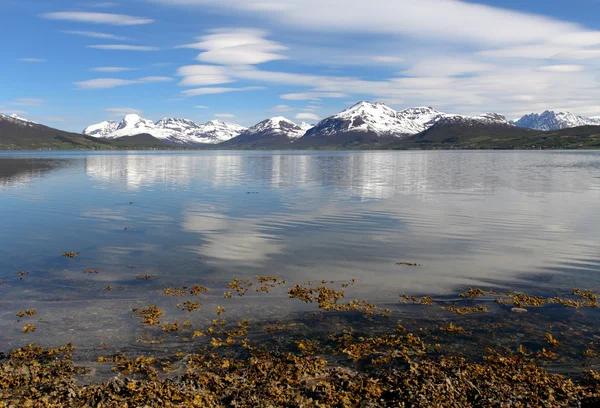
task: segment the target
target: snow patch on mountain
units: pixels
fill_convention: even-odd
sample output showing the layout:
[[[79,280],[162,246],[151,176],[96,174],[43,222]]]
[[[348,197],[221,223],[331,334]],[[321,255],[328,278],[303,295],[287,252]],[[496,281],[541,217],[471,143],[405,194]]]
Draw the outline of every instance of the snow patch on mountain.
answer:
[[[226,123],[218,120],[212,120],[204,124],[198,124],[188,119],[170,118],[163,118],[155,123],[136,114],[128,114],[121,122],[111,121],[106,121],[87,127],[82,133],[95,137],[112,139],[143,134],[149,134],[158,139],[175,144],[189,145],[202,144],[216,144],[230,139],[239,135],[245,128],[239,125]]]
[[[38,123],[28,119],[22,117],[16,114],[6,115],[4,114],[0,114],[0,118],[16,123],[23,125],[31,126],[33,125],[37,125]]]
[[[589,125],[595,125],[600,126],[600,118],[595,117],[591,117],[578,116],[569,112],[561,112],[557,113],[548,110],[540,114],[532,113],[524,116],[513,123],[520,127],[546,131],[563,129]]]

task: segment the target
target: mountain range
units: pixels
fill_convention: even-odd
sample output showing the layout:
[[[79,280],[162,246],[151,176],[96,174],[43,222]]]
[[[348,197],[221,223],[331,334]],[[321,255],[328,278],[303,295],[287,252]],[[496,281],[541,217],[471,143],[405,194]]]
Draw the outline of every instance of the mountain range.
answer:
[[[595,147],[600,127],[600,119],[547,111],[539,115],[531,114],[511,123],[503,115],[492,113],[470,116],[443,113],[430,107],[417,107],[396,111],[382,103],[373,103],[362,101],[314,125],[303,123],[297,124],[286,118],[279,116],[265,120],[249,128],[216,120],[198,124],[188,119],[164,118],[156,122],[131,114],[120,121],[106,121],[87,127],[81,135],[52,129],[17,116],[0,116],[0,148],[19,148],[19,142],[33,144],[22,148],[45,148],[57,143],[62,146],[67,142],[73,148],[189,148],[264,149],[361,148],[502,148],[537,147],[570,148]],[[43,144],[41,135],[52,136],[53,143]],[[15,138],[14,134],[28,134],[23,140]]]
[[[524,116],[513,123],[517,126],[525,128],[547,131],[553,130],[566,129],[581,126],[586,126],[590,125],[595,126],[600,126],[600,117],[596,118],[592,118],[581,116],[577,116],[569,112],[564,112],[556,113],[553,111],[546,111],[541,114],[532,113]]]
[[[187,146],[192,146],[206,144],[217,144],[228,140],[240,134],[245,128],[239,125],[230,124],[217,120],[212,120],[204,124],[197,124],[189,119],[163,118],[155,123],[136,114],[128,114],[120,122],[114,121],[105,121],[88,127],[84,130],[83,134],[100,138],[113,139],[144,134],[148,134],[168,144]]]

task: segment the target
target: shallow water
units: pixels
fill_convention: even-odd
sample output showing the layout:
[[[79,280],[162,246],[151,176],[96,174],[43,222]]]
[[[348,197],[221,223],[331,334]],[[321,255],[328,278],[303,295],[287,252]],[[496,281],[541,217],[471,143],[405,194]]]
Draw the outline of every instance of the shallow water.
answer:
[[[214,319],[216,305],[226,305],[229,316],[275,319],[313,307],[287,301],[286,290],[275,290],[271,296],[252,296],[223,300],[224,287],[231,279],[274,274],[290,283],[324,279],[338,281],[356,279],[357,285],[347,290],[349,298],[363,298],[385,307],[397,304],[401,293],[453,296],[467,286],[553,293],[580,287],[597,288],[600,278],[600,152],[218,152],[47,153],[0,152],[0,279],[9,282],[0,287],[0,342],[6,350],[33,341],[55,346],[69,341],[84,347],[105,343],[117,346],[133,345],[143,331],[130,309],[155,304],[167,308],[166,321],[188,318],[196,325]],[[188,298],[167,298],[156,293],[167,285],[191,285],[195,283],[210,287],[199,313],[177,311],[174,305]],[[37,308],[36,332],[23,335],[20,331],[27,319],[18,320],[14,313],[24,308]],[[135,279],[139,273],[157,275],[150,281]],[[420,263],[420,268],[396,265],[400,261]],[[62,252],[81,252],[75,259],[61,257]],[[84,274],[85,269],[99,269],[99,274]],[[21,270],[30,272],[20,280],[16,272]]]

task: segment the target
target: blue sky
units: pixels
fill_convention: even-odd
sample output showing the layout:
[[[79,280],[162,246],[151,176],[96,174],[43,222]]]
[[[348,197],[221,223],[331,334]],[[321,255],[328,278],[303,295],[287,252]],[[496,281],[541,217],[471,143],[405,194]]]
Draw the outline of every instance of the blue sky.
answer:
[[[390,0],[97,0],[0,0],[0,30],[3,40],[1,67],[0,112],[17,114],[59,128],[80,132],[87,125],[107,119],[120,119],[125,113],[138,113],[154,121],[166,116],[189,118],[200,123],[215,118],[248,126],[268,117],[282,115],[296,121],[316,122],[360,100],[382,101],[399,110],[411,106],[431,106],[449,113],[473,114],[494,111],[513,119],[526,113],[553,109],[600,117],[600,0],[530,0],[526,1]]]

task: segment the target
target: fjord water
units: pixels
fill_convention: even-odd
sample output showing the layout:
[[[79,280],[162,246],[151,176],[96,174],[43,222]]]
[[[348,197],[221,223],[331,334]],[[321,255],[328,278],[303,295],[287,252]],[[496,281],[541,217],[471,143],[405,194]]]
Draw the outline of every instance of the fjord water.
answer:
[[[80,344],[132,342],[139,333],[139,322],[132,318],[131,309],[165,301],[156,292],[165,286],[201,284],[215,289],[203,303],[221,304],[225,285],[234,278],[276,274],[290,283],[318,280],[346,281],[357,279],[352,295],[385,307],[397,304],[401,293],[454,295],[468,286],[550,292],[578,287],[597,288],[600,280],[600,152],[535,151],[531,152],[235,152],[169,152],[68,153],[0,152],[0,279],[9,283],[0,287],[0,341],[7,349],[34,341],[56,346],[70,340]],[[285,292],[255,301],[262,305],[251,313],[242,299],[232,299],[231,312],[259,314],[263,318],[292,313],[299,304],[284,302]],[[35,307],[39,314],[38,331],[27,335],[20,333],[23,323],[16,323],[15,311]],[[137,274],[156,274],[156,279],[145,281],[135,278]],[[396,265],[399,261],[420,263],[419,268]],[[60,256],[63,252],[80,252],[74,260]],[[22,270],[29,272],[21,281],[16,273]],[[98,274],[83,274],[84,269],[100,270]]]

